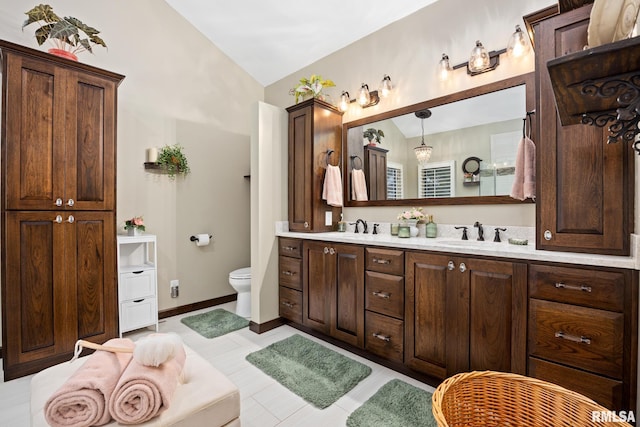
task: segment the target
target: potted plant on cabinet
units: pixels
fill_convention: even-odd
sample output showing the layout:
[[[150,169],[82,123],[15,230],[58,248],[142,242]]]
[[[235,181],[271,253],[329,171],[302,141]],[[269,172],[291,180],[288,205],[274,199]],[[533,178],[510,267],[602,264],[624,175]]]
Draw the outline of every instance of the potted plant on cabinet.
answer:
[[[383,131],[381,129],[367,128],[363,133],[363,137],[367,139],[369,141],[369,145],[375,146],[377,142],[377,144],[381,144],[381,139],[385,136]],[[376,143],[371,142],[375,139]]]
[[[49,53],[77,61],[76,54],[84,51],[88,51],[92,53],[92,45],[99,45],[106,47],[105,43],[98,35],[100,31],[83,23],[79,19],[72,17],[65,17],[61,18],[54,13],[52,7],[46,4],[40,4],[25,13],[29,18],[22,25],[23,30],[26,26],[35,23],[40,26],[35,32],[36,40],[39,46],[43,45],[46,41],[52,42],[53,47],[49,49]]]
[[[182,152],[183,148],[178,144],[170,145],[172,146],[167,145],[161,148],[158,157],[157,164],[164,168],[171,179],[175,179],[176,174],[180,174],[187,175],[190,171],[188,161],[184,153]]]
[[[336,85],[332,80],[324,79],[319,75],[314,74],[309,79],[305,78],[300,79],[299,84],[290,90],[290,94],[295,96],[296,105],[301,97],[303,100],[310,95],[321,100],[325,100],[323,90],[324,88],[333,87]]]

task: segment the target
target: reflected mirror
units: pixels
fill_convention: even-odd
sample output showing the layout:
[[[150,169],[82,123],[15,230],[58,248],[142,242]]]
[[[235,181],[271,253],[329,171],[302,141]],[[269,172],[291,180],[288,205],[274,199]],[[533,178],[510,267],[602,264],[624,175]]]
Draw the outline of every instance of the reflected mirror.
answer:
[[[523,134],[524,119],[534,106],[533,72],[400,109],[346,123],[343,130],[345,206],[375,206],[417,204],[424,205],[465,204],[523,203],[508,196],[513,182],[516,151]]]

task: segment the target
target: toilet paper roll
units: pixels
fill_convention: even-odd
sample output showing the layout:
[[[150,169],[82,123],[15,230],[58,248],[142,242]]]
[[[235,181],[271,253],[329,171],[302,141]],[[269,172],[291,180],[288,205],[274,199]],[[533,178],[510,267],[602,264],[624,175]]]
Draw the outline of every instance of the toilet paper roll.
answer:
[[[197,237],[196,246],[205,246],[209,245],[210,241],[210,238],[208,234],[197,234],[196,237]]]

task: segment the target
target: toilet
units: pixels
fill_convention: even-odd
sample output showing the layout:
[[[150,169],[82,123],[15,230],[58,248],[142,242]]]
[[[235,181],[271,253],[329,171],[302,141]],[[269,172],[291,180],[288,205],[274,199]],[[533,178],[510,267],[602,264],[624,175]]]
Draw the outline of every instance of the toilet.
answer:
[[[232,271],[229,275],[229,283],[237,292],[236,314],[241,317],[250,318],[251,314],[251,271],[250,266]]]

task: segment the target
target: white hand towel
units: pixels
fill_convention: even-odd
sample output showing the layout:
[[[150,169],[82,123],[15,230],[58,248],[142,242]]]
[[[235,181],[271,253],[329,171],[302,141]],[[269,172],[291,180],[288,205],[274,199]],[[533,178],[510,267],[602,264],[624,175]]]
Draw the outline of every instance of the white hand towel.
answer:
[[[322,198],[327,201],[327,204],[337,207],[343,207],[343,201],[342,180],[339,166],[327,165],[325,176]]]
[[[510,195],[513,199],[524,200],[528,197],[535,201],[536,193],[536,176],[535,145],[530,138],[524,137],[520,142],[517,150],[514,181]]]
[[[366,179],[364,173],[362,169],[354,169],[352,172],[352,196],[353,200],[358,201],[367,201],[368,197],[366,185]]]

